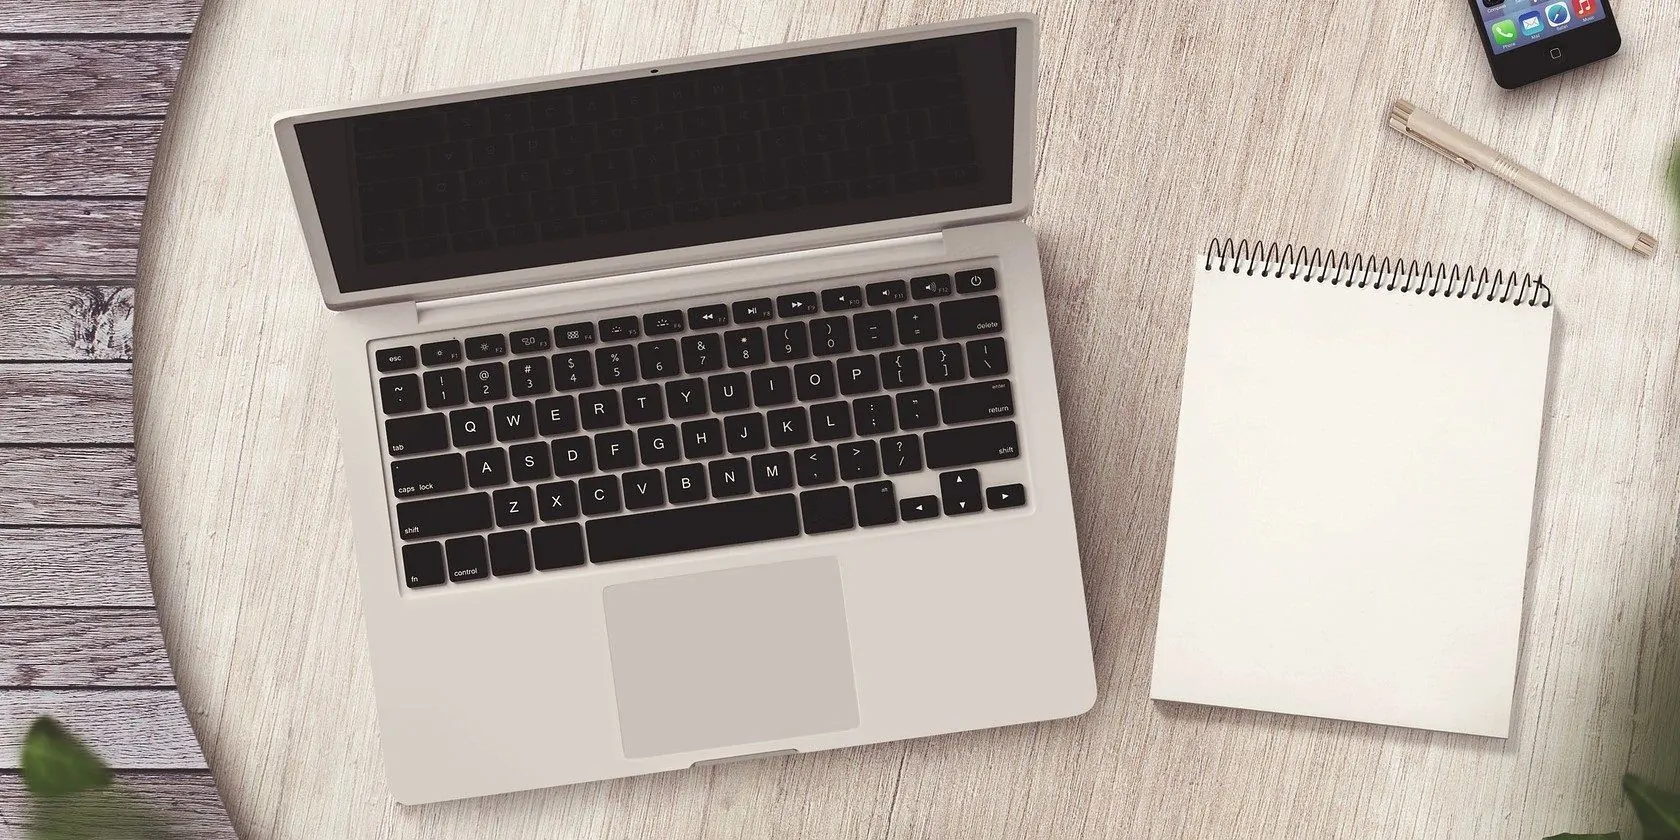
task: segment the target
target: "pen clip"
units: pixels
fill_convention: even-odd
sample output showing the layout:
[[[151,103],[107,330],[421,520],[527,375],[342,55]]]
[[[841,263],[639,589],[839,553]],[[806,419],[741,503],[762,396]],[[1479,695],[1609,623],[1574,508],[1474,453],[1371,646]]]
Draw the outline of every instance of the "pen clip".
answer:
[[[1467,159],[1453,152],[1429,138],[1412,130],[1409,126],[1397,125],[1402,134],[1437,152],[1451,161],[1468,170],[1474,171],[1476,167]]]

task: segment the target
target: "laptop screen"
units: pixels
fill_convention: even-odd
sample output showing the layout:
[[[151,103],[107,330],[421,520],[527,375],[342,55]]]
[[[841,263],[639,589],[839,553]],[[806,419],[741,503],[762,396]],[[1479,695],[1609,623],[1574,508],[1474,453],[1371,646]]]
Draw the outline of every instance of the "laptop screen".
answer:
[[[346,293],[1011,203],[1017,29],[1008,28],[685,71],[651,72],[645,77],[298,123],[296,136],[339,287]]]

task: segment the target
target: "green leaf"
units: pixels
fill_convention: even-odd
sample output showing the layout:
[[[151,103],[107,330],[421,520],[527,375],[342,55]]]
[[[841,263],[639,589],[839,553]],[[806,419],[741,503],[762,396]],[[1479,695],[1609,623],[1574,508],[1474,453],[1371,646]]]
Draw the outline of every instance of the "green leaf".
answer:
[[[1671,154],[1668,170],[1668,184],[1671,196],[1674,202],[1676,211],[1680,214],[1680,142],[1677,142]]]
[[[1622,786],[1638,817],[1643,831],[1644,840],[1680,840],[1680,795],[1657,788],[1632,773],[1624,775]]]
[[[20,765],[22,777],[28,790],[40,797],[57,797],[105,787],[111,782],[111,773],[108,767],[50,717],[40,717],[32,724],[22,747]]]
[[[1568,833],[1553,835],[1543,839],[1545,840],[1620,840],[1620,832],[1612,832],[1601,834],[1582,834]]]

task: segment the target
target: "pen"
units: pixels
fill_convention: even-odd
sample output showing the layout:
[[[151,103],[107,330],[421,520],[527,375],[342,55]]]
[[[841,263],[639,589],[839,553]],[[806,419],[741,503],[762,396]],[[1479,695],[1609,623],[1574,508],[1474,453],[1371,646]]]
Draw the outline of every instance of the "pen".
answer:
[[[1467,169],[1482,169],[1526,192],[1629,249],[1648,257],[1654,255],[1657,244],[1655,238],[1527,168],[1406,100],[1396,100],[1390,109],[1388,123],[1390,127],[1434,150]]]

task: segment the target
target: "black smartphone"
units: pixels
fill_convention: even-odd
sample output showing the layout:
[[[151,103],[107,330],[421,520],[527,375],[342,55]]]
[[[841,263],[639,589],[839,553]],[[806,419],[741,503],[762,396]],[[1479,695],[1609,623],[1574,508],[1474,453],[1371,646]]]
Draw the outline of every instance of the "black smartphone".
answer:
[[[1610,56],[1618,51],[1622,41],[1608,0],[1468,0],[1496,82],[1503,88],[1513,89]]]

